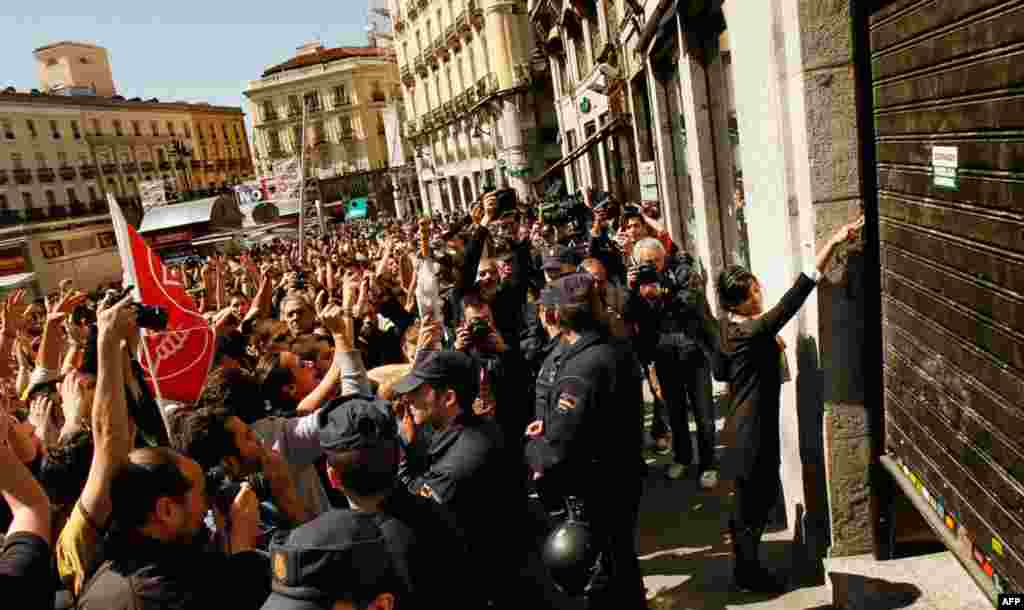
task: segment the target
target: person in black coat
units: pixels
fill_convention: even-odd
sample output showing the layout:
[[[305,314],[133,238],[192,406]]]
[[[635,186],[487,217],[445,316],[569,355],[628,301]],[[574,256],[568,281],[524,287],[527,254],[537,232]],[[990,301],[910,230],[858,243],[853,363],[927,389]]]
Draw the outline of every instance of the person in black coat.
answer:
[[[560,342],[545,360],[537,380],[535,421],[528,426],[526,456],[543,503],[551,510],[572,499],[582,504],[593,531],[602,536],[599,544],[609,560],[599,568],[608,579],[607,585],[588,592],[587,608],[646,609],[646,599],[634,543],[644,468],[642,456],[642,388],[639,367],[632,352],[612,345],[595,315],[594,279],[587,273],[578,273],[560,279],[541,295],[546,323],[560,330]]]
[[[726,471],[735,478],[734,512],[730,524],[735,556],[734,579],[740,589],[765,592],[781,592],[785,586],[763,569],[758,560],[758,546],[777,496],[778,471],[781,463],[779,419],[781,386],[784,373],[784,345],[776,335],[796,314],[815,287],[821,273],[827,268],[837,245],[855,239],[864,223],[862,219],[841,228],[817,255],[815,269],[808,274],[801,273],[794,285],[775,306],[765,311],[760,283],[749,271],[740,266],[731,266],[720,274],[717,287],[719,298],[728,318],[722,349],[727,362],[727,374],[736,422],[736,438],[727,458]]]

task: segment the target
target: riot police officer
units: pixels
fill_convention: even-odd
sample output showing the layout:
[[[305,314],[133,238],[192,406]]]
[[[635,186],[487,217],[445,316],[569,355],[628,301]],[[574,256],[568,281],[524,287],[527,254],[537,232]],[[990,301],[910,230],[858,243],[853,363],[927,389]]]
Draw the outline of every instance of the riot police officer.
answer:
[[[535,418],[527,429],[527,459],[545,506],[570,505],[570,513],[578,519],[581,511],[589,528],[589,536],[564,535],[560,538],[593,543],[599,551],[597,565],[580,565],[576,568],[593,576],[587,579],[563,577],[559,582],[567,593],[584,598],[588,608],[646,609],[646,599],[634,543],[634,536],[642,487],[642,385],[635,359],[627,349],[613,347],[595,315],[593,278],[584,272],[560,278],[541,294],[543,322],[560,330],[560,343],[545,360],[537,380]],[[560,555],[589,558],[595,555],[564,545],[547,549],[548,567],[554,569]]]

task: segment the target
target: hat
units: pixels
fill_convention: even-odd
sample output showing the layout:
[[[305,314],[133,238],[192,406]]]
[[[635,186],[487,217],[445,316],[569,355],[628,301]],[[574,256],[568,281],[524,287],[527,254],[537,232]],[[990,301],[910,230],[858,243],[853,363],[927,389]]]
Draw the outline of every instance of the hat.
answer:
[[[262,607],[263,610],[330,610],[338,600],[372,600],[378,593],[389,592],[400,598],[411,588],[404,548],[408,548],[408,540],[389,540],[378,524],[375,514],[343,510],[332,510],[291,532],[285,539],[270,543],[272,592]],[[393,538],[401,538],[401,529],[391,528]]]
[[[397,394],[405,394],[413,391],[425,383],[450,387],[456,391],[462,401],[474,399],[479,391],[479,375],[477,366],[473,358],[466,354],[454,351],[420,351],[411,372],[396,382],[391,388]]]
[[[547,249],[544,255],[542,266],[543,270],[560,270],[563,265],[576,265],[576,254],[571,248],[561,245],[557,245]]]
[[[594,281],[593,277],[587,273],[575,273],[563,277],[551,283],[542,291],[540,302],[546,306],[589,304],[592,292]]]
[[[347,451],[372,448],[397,438],[397,428],[396,423],[390,412],[390,405],[385,401],[359,396],[355,396],[326,406],[318,415],[319,437],[320,445],[325,449],[335,451]]]

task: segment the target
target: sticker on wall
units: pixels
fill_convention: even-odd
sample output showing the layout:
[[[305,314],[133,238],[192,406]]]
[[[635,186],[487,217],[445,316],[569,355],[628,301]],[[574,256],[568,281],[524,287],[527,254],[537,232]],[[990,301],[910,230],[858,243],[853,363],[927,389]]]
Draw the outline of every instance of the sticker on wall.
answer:
[[[934,146],[932,151],[933,157],[933,180],[936,187],[942,189],[955,191],[959,189],[958,166],[958,147]]]

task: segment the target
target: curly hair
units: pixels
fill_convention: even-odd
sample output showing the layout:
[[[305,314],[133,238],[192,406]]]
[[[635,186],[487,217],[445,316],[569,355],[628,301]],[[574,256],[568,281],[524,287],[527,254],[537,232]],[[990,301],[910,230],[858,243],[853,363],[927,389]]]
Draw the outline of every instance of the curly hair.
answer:
[[[265,414],[264,400],[261,395],[260,382],[256,377],[238,369],[228,369],[218,368],[211,372],[204,385],[196,405],[199,409],[222,409],[248,423],[262,418]]]
[[[756,279],[750,271],[740,265],[732,265],[722,271],[717,279],[717,290],[720,304],[726,311],[733,311],[749,298],[751,289]]]
[[[205,471],[218,465],[227,457],[240,455],[233,435],[228,429],[228,419],[233,416],[226,409],[204,408],[184,414],[172,443],[175,449],[195,460]]]

